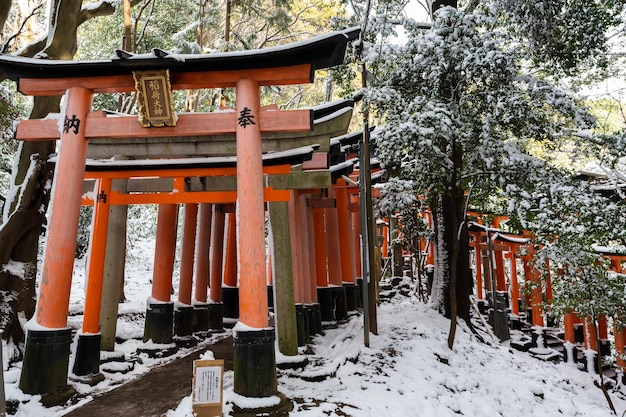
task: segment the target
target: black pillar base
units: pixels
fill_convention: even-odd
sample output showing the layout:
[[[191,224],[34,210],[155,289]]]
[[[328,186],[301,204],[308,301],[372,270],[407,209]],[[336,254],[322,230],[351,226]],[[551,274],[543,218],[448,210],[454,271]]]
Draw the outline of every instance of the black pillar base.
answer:
[[[259,416],[270,417],[288,417],[293,408],[292,402],[282,393],[279,392],[275,395],[280,398],[279,404],[274,406],[250,409],[252,408],[242,408],[235,404],[233,404],[233,417],[255,417]]]
[[[521,320],[519,316],[510,316],[509,319],[510,324],[510,328],[513,330],[521,330],[522,327]]]
[[[306,345],[309,335],[308,326],[308,322],[303,304],[295,304],[296,317],[297,333],[298,346],[301,347]]]
[[[315,334],[322,334],[322,326],[321,311],[321,307],[319,303],[314,303],[313,305],[312,303],[313,310],[313,314],[315,326]]]
[[[308,329],[309,338],[310,337],[314,335],[317,334],[316,322],[315,315],[314,305],[312,304],[307,304],[303,306],[307,317]]]
[[[318,300],[320,305],[321,319],[322,322],[329,322],[335,320],[334,306],[333,287],[321,287],[317,289]]]
[[[596,352],[591,353],[587,351],[587,352],[584,353],[584,357],[583,370],[588,371],[592,368],[598,375],[600,371],[600,367],[598,363],[598,353]]]
[[[273,287],[272,285],[267,285],[267,292],[268,304],[268,308],[272,309],[274,308],[274,304]]]
[[[64,329],[60,330],[31,330],[27,331],[23,363],[20,379],[19,387],[25,394],[53,394],[61,391],[67,387],[67,380],[70,350],[72,338],[71,329]]]
[[[575,343],[584,343],[584,327],[582,323],[577,323],[573,325],[574,329],[574,335]]]
[[[223,316],[224,305],[221,303],[209,303],[208,306],[208,327],[210,331],[224,331]]]
[[[356,289],[357,292],[356,297],[357,308],[363,308],[363,278],[357,278]]]
[[[606,357],[611,355],[611,348],[610,341],[607,339],[600,339],[599,343],[600,353],[603,357]]]
[[[337,321],[346,320],[348,317],[347,300],[346,293],[346,289],[343,287],[333,287],[334,292],[335,306],[335,316]]]
[[[533,328],[531,334],[531,347],[536,348],[546,348],[547,346],[547,342],[545,329],[541,328]],[[539,345],[540,339],[541,341],[541,345]]]
[[[100,363],[100,354],[101,334],[81,334],[78,336],[78,340],[72,373],[78,376],[82,376],[98,374],[100,371],[99,367]]]
[[[262,330],[249,330],[243,331],[235,330],[233,335],[234,349],[234,391],[239,395],[256,398],[273,396],[277,394],[277,379],[274,340],[275,341],[274,329],[264,329]]]
[[[209,326],[209,315],[208,304],[195,304],[193,307],[193,333],[204,333],[208,332]]]
[[[344,283],[343,286],[345,290],[346,296],[346,301],[347,311],[356,311],[357,307],[357,291],[358,289],[356,285],[352,283]]]
[[[159,303],[149,304],[147,309],[144,330],[143,341],[146,342],[150,340],[157,344],[168,344],[173,342],[173,330],[174,308],[173,303],[169,302],[167,303]]]
[[[194,315],[194,306],[177,306],[174,310],[174,335],[181,337],[187,337],[193,335]]]
[[[228,318],[235,319],[239,318],[239,291],[238,287],[223,287],[222,290],[223,314],[223,318]]]
[[[578,348],[574,345],[572,343],[571,348],[571,350],[572,358],[569,357],[569,352],[567,348],[563,349],[563,361],[566,362],[578,363],[578,356],[579,352]]]

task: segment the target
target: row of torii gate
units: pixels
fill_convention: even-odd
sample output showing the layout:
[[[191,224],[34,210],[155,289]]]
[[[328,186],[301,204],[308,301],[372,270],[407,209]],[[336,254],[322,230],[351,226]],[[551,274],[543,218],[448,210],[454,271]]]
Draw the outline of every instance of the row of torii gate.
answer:
[[[133,55],[119,50],[111,60],[72,62],[0,56],[0,74],[17,82],[20,93],[36,96],[65,95],[62,114],[36,120],[21,120],[16,128],[17,140],[61,140],[55,163],[54,189],[36,311],[28,327],[20,388],[29,394],[51,394],[66,388],[72,332],[67,321],[80,205],[94,205],[83,325],[79,333],[73,373],[80,376],[99,372],[100,346],[114,345],[118,295],[123,275],[126,233],[126,207],[131,204],[159,204],[153,281],[146,314],[144,339],[167,344],[175,337],[221,328],[224,317],[238,318],[234,333],[235,393],[253,398],[277,394],[274,346],[275,334],[282,354],[295,355],[308,330],[315,332],[323,321],[341,320],[360,303],[357,277],[361,276],[359,195],[354,147],[363,133],[346,134],[354,102],[346,100],[301,110],[280,111],[274,106],[260,106],[260,86],[312,83],[315,70],[342,64],[347,45],[358,37],[359,29],[347,29],[285,46],[261,50],[203,55],[174,55],[155,49],[151,54]],[[236,88],[235,108],[212,113],[174,114],[172,89]],[[92,111],[93,94],[137,91],[140,117]],[[184,207],[180,278],[177,301],[171,300],[178,208]],[[266,268],[265,215],[270,219],[270,268]],[[268,312],[273,301],[277,332],[269,325]],[[272,292],[268,298],[268,271]]]
[[[541,348],[546,347],[546,338],[539,336],[545,335],[544,328],[562,325],[564,341],[572,347],[565,350],[566,354],[573,355],[566,360],[576,360],[573,347],[577,346],[586,351],[594,351],[598,355],[608,355],[609,330],[608,324],[613,318],[600,315],[597,319],[597,326],[590,318],[578,316],[574,310],[562,317],[562,323],[555,323],[549,311],[553,296],[550,276],[542,279],[532,261],[533,249],[528,236],[520,236],[505,232],[500,228],[501,222],[507,219],[503,216],[497,216],[490,227],[480,223],[470,223],[470,247],[475,257],[472,261],[475,281],[476,297],[479,303],[492,303],[488,297],[499,299],[497,293],[505,295],[505,300],[496,301],[496,309],[500,301],[509,302],[511,328],[520,329],[522,317],[534,328],[532,346]],[[626,340],[626,328],[616,325],[612,328],[617,368],[623,375],[626,368],[624,357]],[[613,251],[608,248],[597,248],[598,253],[607,258],[611,264],[611,273],[622,274],[626,272],[622,266],[626,259],[626,254]],[[593,354],[586,357],[594,362],[583,364],[589,369],[598,369]],[[603,346],[597,346],[596,333]],[[518,263],[522,269],[518,275]],[[517,277],[523,277],[523,283]]]

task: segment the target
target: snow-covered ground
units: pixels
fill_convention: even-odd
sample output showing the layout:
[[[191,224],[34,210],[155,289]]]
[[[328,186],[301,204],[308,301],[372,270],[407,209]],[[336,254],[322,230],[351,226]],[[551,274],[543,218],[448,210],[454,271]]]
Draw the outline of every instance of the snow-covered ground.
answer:
[[[416,298],[398,295],[390,301],[382,303],[378,311],[379,335],[371,335],[369,348],[365,346],[361,316],[353,315],[348,322],[314,337],[306,353],[310,364],[304,369],[278,371],[278,389],[295,403],[290,415],[302,417],[437,416],[546,416],[612,416],[601,390],[593,386],[596,375],[578,370],[574,364],[542,362],[507,346],[481,342],[462,324],[458,330],[454,350],[447,348],[448,321]],[[142,344],[143,320],[146,299],[150,292],[152,256],[151,243],[146,239],[129,246],[129,259],[126,272],[126,294],[129,300],[119,307],[123,314],[117,333],[129,341],[115,348],[131,358]],[[69,408],[57,407],[48,409],[42,406],[38,396],[26,396],[17,389],[20,369],[18,363],[4,372],[7,399],[29,401],[19,407],[17,415],[22,417],[59,416],[67,412]],[[107,379],[94,387],[76,383],[77,390],[86,396],[82,402],[89,401],[92,396],[117,386],[168,359],[151,359],[144,357],[129,374],[121,375],[107,374]],[[70,325],[80,326],[84,273],[80,262],[76,267],[71,310],[77,315],[71,316]],[[224,383],[224,416],[231,412],[233,402],[241,403],[241,399],[233,391],[233,374],[227,370]],[[167,417],[188,417],[192,415],[191,395],[182,400],[177,409],[168,411]],[[609,392],[620,416],[626,409],[626,396],[618,390]],[[323,381],[313,382],[326,375]]]

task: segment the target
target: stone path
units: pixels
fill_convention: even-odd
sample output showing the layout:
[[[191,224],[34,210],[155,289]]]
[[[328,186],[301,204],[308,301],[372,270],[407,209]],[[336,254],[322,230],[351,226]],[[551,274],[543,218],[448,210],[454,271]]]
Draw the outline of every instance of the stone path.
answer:
[[[190,395],[192,389],[193,369],[193,361],[197,359],[207,350],[211,350],[216,359],[224,359],[225,365],[225,370],[233,370],[233,341],[231,336],[214,344],[154,369],[147,373],[104,394],[95,398],[90,402],[65,414],[64,417],[114,417],[118,416],[131,417],[161,417],[171,409],[175,409],[184,397]]]

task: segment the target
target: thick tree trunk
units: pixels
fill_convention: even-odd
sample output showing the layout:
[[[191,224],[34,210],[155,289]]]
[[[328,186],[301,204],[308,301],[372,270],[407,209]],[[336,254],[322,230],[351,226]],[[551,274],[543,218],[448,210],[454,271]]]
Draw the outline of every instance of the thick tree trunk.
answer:
[[[12,4],[12,0],[0,0],[0,32],[2,32],[5,24]]]

